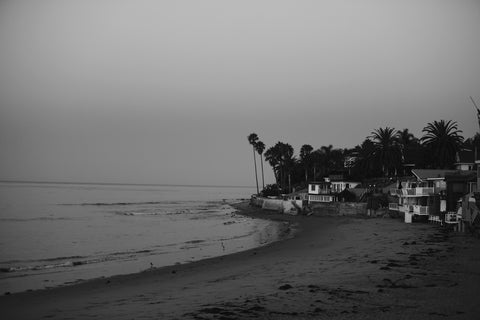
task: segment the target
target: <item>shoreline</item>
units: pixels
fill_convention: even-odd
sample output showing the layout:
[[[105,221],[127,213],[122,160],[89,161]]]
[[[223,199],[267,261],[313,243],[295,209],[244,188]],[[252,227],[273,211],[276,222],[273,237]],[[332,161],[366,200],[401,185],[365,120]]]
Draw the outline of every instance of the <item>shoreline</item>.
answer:
[[[217,217],[211,225],[222,226],[207,229],[200,222],[203,232],[198,234],[178,234],[177,241],[171,241],[168,246],[157,245],[140,247],[136,249],[125,249],[121,242],[117,244],[118,249],[114,253],[94,254],[79,253],[70,251],[65,254],[36,260],[26,260],[26,264],[20,259],[5,262],[2,266],[0,284],[0,295],[57,288],[102,278],[137,273],[157,268],[189,263],[213,257],[220,256],[247,250],[268,244],[289,236],[289,226],[278,221],[263,219],[259,220],[254,217],[240,214],[234,203],[225,200],[215,202],[214,209]],[[148,229],[145,234],[146,238],[156,230]],[[94,207],[105,203],[93,203]],[[127,212],[126,216],[134,215]]]
[[[137,318],[156,319],[239,319],[264,318],[281,319],[352,318],[419,319],[449,316],[460,319],[474,318],[480,311],[476,298],[480,290],[480,274],[479,240],[467,236],[447,233],[435,226],[423,224],[407,225],[398,220],[343,217],[320,217],[292,216],[265,212],[242,203],[234,205],[239,214],[276,221],[283,221],[298,225],[299,231],[291,238],[253,249],[185,264],[159,268],[138,273],[91,280],[79,284],[49,289],[0,296],[0,307],[7,318],[23,319],[54,318],[82,318],[91,317],[125,319]]]
[[[270,216],[265,216],[265,212],[259,212],[257,208],[249,207],[247,199],[240,202],[232,203],[228,204],[235,210],[235,214],[241,215],[249,218],[266,220],[275,223],[270,225],[277,229],[277,235],[275,238],[268,234],[268,240],[264,240],[266,243],[259,243],[256,247],[214,256],[186,262],[177,262],[173,264],[154,267],[136,272],[117,274],[86,279],[80,279],[49,287],[39,288],[33,288],[12,292],[7,291],[0,294],[5,296],[47,291],[84,285],[89,283],[107,281],[116,278],[130,277],[141,274],[153,272],[158,272],[162,270],[174,270],[179,269],[184,266],[202,262],[203,261],[213,260],[232,255],[240,254],[244,252],[254,251],[259,248],[266,247],[274,243],[283,241],[293,238],[298,231],[296,228],[298,224],[287,219],[282,219],[282,214],[274,213]]]

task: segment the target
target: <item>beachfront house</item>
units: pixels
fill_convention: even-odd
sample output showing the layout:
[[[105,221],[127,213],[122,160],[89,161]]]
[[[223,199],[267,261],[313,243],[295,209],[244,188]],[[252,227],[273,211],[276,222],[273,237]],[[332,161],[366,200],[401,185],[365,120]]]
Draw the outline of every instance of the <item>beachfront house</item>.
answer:
[[[433,221],[442,221],[447,211],[452,210],[457,204],[459,197],[473,188],[474,177],[470,171],[446,170],[416,169],[412,170],[413,177],[404,181],[399,181],[396,188],[390,190],[390,193],[396,201],[389,203],[389,210],[394,211],[398,211],[404,215],[405,222],[410,223],[415,220],[421,219]]]
[[[347,189],[352,189],[356,187],[362,183],[360,182],[354,181],[347,179],[345,179],[343,175],[329,175],[331,176],[325,178],[325,181],[331,183],[331,189],[333,193],[340,193]]]
[[[478,191],[480,188],[480,161],[478,152],[473,153],[475,157],[474,159],[476,170],[476,183],[472,183],[472,181],[469,181],[469,185],[470,191],[468,194],[464,195],[461,202],[461,206],[457,210],[457,217],[459,217],[459,229],[462,230],[468,229],[472,231],[478,235],[480,235],[480,192]]]
[[[332,202],[336,201],[336,196],[332,193],[331,184],[330,182],[321,181],[321,182],[314,181],[309,183],[308,184],[308,201],[309,203],[316,202]]]
[[[339,195],[346,190],[350,190],[361,184],[360,182],[352,181],[344,178],[343,174],[333,174],[329,176],[324,178],[324,181],[320,182],[310,182],[308,185],[308,202],[335,202],[339,200]]]

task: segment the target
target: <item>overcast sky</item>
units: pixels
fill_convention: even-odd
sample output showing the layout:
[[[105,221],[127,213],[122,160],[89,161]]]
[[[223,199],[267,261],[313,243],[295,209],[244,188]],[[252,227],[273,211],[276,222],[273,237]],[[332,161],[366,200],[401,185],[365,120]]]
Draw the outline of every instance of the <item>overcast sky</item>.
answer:
[[[310,1],[250,0],[94,1],[4,1],[0,5],[0,179],[183,184],[254,185],[252,152],[247,140],[248,134],[255,131],[269,148],[278,141],[291,143],[297,154],[302,144],[310,144],[315,148],[331,144],[337,147],[355,147],[376,128],[388,126],[398,129],[409,128],[418,138],[427,123],[442,119],[457,121],[466,138],[479,131],[474,109],[468,97],[473,96],[480,105],[480,0],[352,0]],[[274,181],[271,168],[266,164],[268,184]]]

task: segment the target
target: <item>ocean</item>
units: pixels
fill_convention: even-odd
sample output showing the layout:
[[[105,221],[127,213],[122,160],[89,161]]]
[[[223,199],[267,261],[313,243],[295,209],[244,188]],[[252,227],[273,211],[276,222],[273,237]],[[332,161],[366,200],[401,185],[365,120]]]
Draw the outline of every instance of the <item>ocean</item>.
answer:
[[[94,278],[139,272],[152,268],[185,263],[244,250],[265,245],[279,239],[281,231],[281,223],[237,215],[230,204],[249,197],[255,191],[251,188],[235,187],[95,184],[0,182],[0,293],[40,289],[71,284]]]

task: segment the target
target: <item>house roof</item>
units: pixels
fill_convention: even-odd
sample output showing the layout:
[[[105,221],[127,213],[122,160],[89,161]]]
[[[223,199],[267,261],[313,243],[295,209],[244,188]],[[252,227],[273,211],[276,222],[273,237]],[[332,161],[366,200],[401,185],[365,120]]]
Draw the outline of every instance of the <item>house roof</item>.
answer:
[[[444,179],[446,174],[452,174],[458,171],[454,170],[448,170],[428,169],[413,169],[412,172],[417,178],[419,180],[431,180]]]
[[[445,179],[447,182],[456,181],[464,182],[467,181],[476,181],[477,176],[475,171],[458,171],[454,174],[450,174],[446,175]]]
[[[330,184],[330,182],[320,181],[309,181],[308,184],[318,184],[316,185],[321,184]]]

